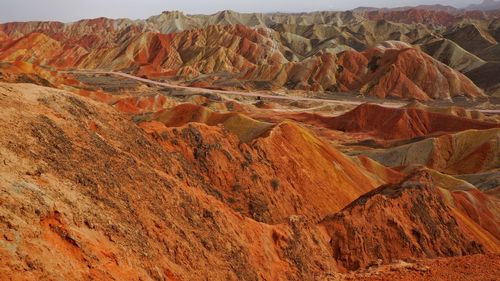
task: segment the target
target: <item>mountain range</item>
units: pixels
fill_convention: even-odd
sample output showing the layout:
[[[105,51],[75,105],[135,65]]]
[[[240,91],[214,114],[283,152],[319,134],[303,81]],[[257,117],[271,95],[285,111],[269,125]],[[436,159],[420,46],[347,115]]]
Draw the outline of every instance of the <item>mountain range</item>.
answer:
[[[166,12],[143,21],[101,19],[85,20],[69,24],[54,22],[9,23],[0,25],[1,61],[24,61],[61,68],[105,69],[130,72],[140,76],[174,78],[185,83],[232,89],[296,89],[318,91],[353,92],[380,97],[390,96],[421,100],[432,99],[449,99],[459,95],[477,99],[484,96],[483,90],[489,95],[498,95],[498,80],[495,74],[498,57],[497,11],[451,14],[443,11],[412,9],[407,11],[391,10],[387,11],[321,12],[295,15],[285,14],[242,14],[230,11],[224,11],[210,16],[198,15],[191,16],[178,12]],[[376,71],[379,58],[383,69],[395,67],[394,74],[383,71],[384,75],[397,75],[409,93],[404,95]],[[418,61],[429,60],[424,74],[407,67],[415,57]],[[432,89],[414,75],[421,75],[440,82]],[[488,84],[480,80],[477,73],[483,79],[487,76]],[[343,65],[343,60],[349,60],[350,66]],[[324,65],[330,65],[328,70],[322,69]],[[381,87],[385,94],[377,92]],[[408,44],[391,42],[397,40]],[[474,86],[475,81],[482,90]],[[409,51],[416,54],[406,55]]]

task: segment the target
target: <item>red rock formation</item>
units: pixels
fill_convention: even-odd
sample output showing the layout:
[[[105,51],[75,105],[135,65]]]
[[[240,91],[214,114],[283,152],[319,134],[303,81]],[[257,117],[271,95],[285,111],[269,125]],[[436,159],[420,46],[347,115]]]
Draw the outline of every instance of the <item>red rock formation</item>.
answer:
[[[41,64],[47,64],[62,52],[62,47],[61,43],[41,33],[32,33],[19,39],[4,47],[0,55],[0,60],[5,61],[24,61]]]
[[[483,91],[464,75],[437,61],[428,55],[410,45],[399,42],[386,42],[360,54],[352,51],[342,53],[339,58],[339,63],[342,67],[342,71],[337,75],[341,91],[359,91],[363,94],[381,98],[390,97],[421,100],[438,99],[449,99],[459,95],[473,98],[485,96]]]
[[[500,203],[499,199],[485,193],[469,183],[449,175],[444,174],[428,168],[416,166],[405,170],[406,173],[424,172],[430,175],[435,186],[438,187],[446,204],[450,207],[461,229],[468,235],[475,238],[479,242],[485,246],[489,251],[496,252],[500,251],[500,235],[498,222],[500,217],[500,213],[499,209]]]
[[[30,83],[57,88],[62,88],[71,89],[75,86],[81,86],[81,83],[69,75],[59,73],[40,66],[39,65],[21,61],[17,61],[12,63],[4,63],[0,64],[0,72],[1,76],[0,80],[4,82],[19,83]]]
[[[437,188],[433,185],[432,180],[426,172],[412,175],[399,184],[381,187],[360,197],[340,212],[326,218],[322,223],[330,236],[333,254],[339,264],[348,269],[354,270],[376,264],[378,260],[388,262],[399,259],[418,258],[432,258],[442,256],[457,256],[484,252],[483,246],[465,233],[460,227],[450,208],[446,206]]]
[[[255,120],[237,112],[229,112],[223,113],[215,112],[203,106],[187,103],[186,103],[167,110],[162,110],[154,113],[149,119],[163,123],[166,127],[179,127],[187,124],[191,122],[202,123],[212,126],[223,125],[225,129],[234,134],[243,142],[248,142],[268,132],[273,126],[272,124]]]
[[[151,134],[169,151],[179,151],[192,164],[191,170],[206,180],[208,192],[213,192],[219,198],[225,198],[231,207],[258,220],[268,222],[281,222],[292,214],[301,214],[318,219],[328,214],[339,210],[357,197],[382,183],[396,181],[401,178],[401,174],[381,166],[364,165],[350,159],[310,132],[290,122],[281,123],[265,135],[244,144],[231,132],[236,127],[240,132],[244,129],[252,133],[252,126],[248,126],[248,120],[236,119],[242,126],[230,127],[227,121],[223,123],[225,129],[218,127],[209,127],[194,123],[178,128],[167,128],[160,122],[142,123],[141,127]],[[175,126],[185,123],[185,118],[179,118],[174,123],[166,122]],[[212,123],[213,117],[206,119],[194,118],[199,122]],[[178,109],[174,112],[180,113]]]
[[[60,278],[76,280],[143,279],[197,280],[201,277],[212,279],[257,280],[261,278],[303,280],[315,275],[322,279],[336,272],[335,261],[331,258],[321,232],[310,219],[297,216],[284,220],[278,225],[263,224],[237,213],[225,202],[209,192],[212,187],[195,172],[196,165],[177,151],[168,151],[109,106],[62,91],[25,84],[19,85],[0,83],[0,153],[2,157],[0,168],[0,229],[2,234],[0,246],[0,274],[1,278],[34,280]],[[260,186],[272,189],[271,182],[257,180],[251,187]],[[196,136],[188,134],[185,141],[197,144]],[[288,189],[284,179],[280,188]],[[235,154],[235,159],[242,160],[242,156]]]
[[[60,31],[64,28],[64,24],[60,22],[12,22],[8,23],[0,24],[0,30],[6,34],[12,37],[17,37],[26,35],[30,33],[36,32],[41,33],[47,33],[48,35],[52,35],[62,32]]]
[[[372,104],[363,104],[349,112],[337,117],[328,117],[315,114],[306,113],[292,114],[285,114],[282,116],[293,120],[321,127],[353,133],[362,133],[367,134],[373,137],[388,140],[407,139],[431,134],[457,132],[470,129],[483,129],[498,128],[499,124],[468,119],[446,114],[434,112],[429,112],[423,109],[411,108],[390,108]]]
[[[157,94],[157,95],[142,96],[136,97],[129,97],[121,98],[113,104],[119,111],[129,114],[139,114],[151,112],[157,112],[163,109],[165,105],[169,104],[172,105],[176,103],[172,101],[164,95]]]
[[[423,25],[394,24],[385,20],[420,22],[427,18],[434,23],[447,25],[462,16],[413,10],[405,17],[397,11],[374,13],[382,19],[376,22],[365,21],[353,13],[326,12],[296,15],[243,15],[228,11],[205,17],[168,13],[143,21],[96,19],[67,24],[52,22],[11,23],[0,25],[0,81],[38,83],[78,94],[26,84],[0,84],[0,261],[0,275],[8,279],[143,280],[197,280],[201,278],[217,280],[322,280],[358,276],[338,272],[402,260],[500,251],[498,224],[500,201],[466,182],[437,171],[456,174],[483,172],[494,179],[497,164],[497,124],[479,115],[473,121],[471,112],[454,108],[449,115],[418,106],[406,108],[388,108],[366,104],[338,117],[286,112],[293,103],[268,104],[262,101],[254,105],[208,95],[183,97],[158,95],[159,89],[90,74],[74,76],[97,86],[77,81],[69,73],[54,71],[61,68],[108,69],[163,79],[174,78],[191,85],[216,88],[263,89],[287,88],[311,91],[341,91],[378,97],[419,100],[484,97],[482,92],[471,81],[405,42],[387,41],[361,52],[349,50],[349,44],[358,49],[392,37],[409,43],[432,31]],[[394,170],[366,156],[348,156],[337,149],[353,152],[370,145],[370,139],[382,147],[414,143],[419,155],[401,154],[406,162]],[[482,130],[474,137],[457,138],[447,134],[470,129]],[[283,24],[276,29],[264,28],[271,20]],[[392,161],[400,151],[387,150]],[[495,180],[478,181],[490,188]],[[103,91],[110,80],[112,94]],[[482,173],[464,177],[475,181]],[[416,137],[423,139],[427,146],[419,146]],[[162,34],[157,31],[179,31],[183,32]],[[360,139],[367,142],[347,146]],[[312,111],[325,109],[314,104]],[[202,28],[207,23],[221,24]],[[402,182],[405,173],[413,174]]]
[[[439,99],[450,99],[457,96],[463,96],[474,99],[485,95],[467,77],[434,59],[411,45],[395,41],[386,42],[363,52],[347,51],[337,55],[330,52],[319,51],[299,61],[291,61],[286,58],[287,47],[277,40],[279,33],[265,29],[254,29],[241,25],[217,25],[170,34],[161,34],[127,23],[116,22],[128,28],[115,28],[109,20],[95,20],[77,22],[59,32],[48,32],[46,26],[19,25],[19,30],[25,32],[31,30],[44,32],[29,33],[15,41],[5,45],[0,51],[0,61],[25,61],[65,68],[106,69],[131,72],[139,76],[161,77],[176,77],[183,80],[197,79],[191,84],[216,87],[220,84],[227,88],[264,89],[289,88],[302,90],[354,92],[381,98],[389,97],[420,100]],[[3,29],[12,32],[7,24]]]
[[[454,206],[463,214],[468,217],[478,225],[483,229],[489,232],[495,238],[497,243],[500,239],[500,230],[498,222],[499,215],[497,208],[500,204],[497,198],[487,195],[476,189],[472,189],[468,190],[456,190],[451,192],[453,199]],[[497,245],[491,247],[498,247],[498,243]],[[491,240],[496,241],[493,239],[488,239]]]

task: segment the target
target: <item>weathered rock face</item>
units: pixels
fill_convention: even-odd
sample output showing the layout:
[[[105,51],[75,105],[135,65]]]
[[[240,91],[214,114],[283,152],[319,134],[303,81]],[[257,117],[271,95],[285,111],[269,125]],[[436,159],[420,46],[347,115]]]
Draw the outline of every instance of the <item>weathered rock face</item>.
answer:
[[[78,45],[85,49],[110,45],[122,35],[129,32],[145,32],[151,30],[146,24],[140,22],[127,19],[120,19],[97,18],[93,19],[85,19],[75,22],[66,24],[59,22],[39,22],[35,21],[25,22],[13,22],[0,25],[0,30],[11,38],[15,40],[19,39],[24,36],[33,33],[42,33],[56,40],[69,45]]]
[[[441,173],[431,169],[414,166],[404,170],[410,173],[415,170],[428,172],[432,178],[434,184],[439,187],[446,204],[452,208],[453,212],[457,219],[461,228],[484,245],[486,249],[496,252],[499,250],[499,242],[500,236],[499,225],[500,211],[498,208],[500,201],[497,196],[492,196],[484,193],[473,185],[469,183],[449,175]]]
[[[379,169],[376,173],[347,157],[308,131],[290,122],[278,124],[264,135],[246,143],[241,143],[235,135],[223,131],[221,127],[210,127],[198,124],[193,124],[177,128],[167,128],[161,123],[154,122],[140,124],[144,129],[149,132],[169,151],[179,151],[192,165],[190,169],[205,181],[208,192],[225,202],[235,210],[259,221],[270,223],[281,223],[294,214],[304,215],[310,218],[320,219],[326,215],[339,210],[364,193],[387,181],[396,182],[402,177],[400,173],[384,168]],[[229,119],[241,131],[245,130],[252,131],[251,126],[237,126],[249,121]],[[233,131],[227,120],[224,124],[225,130]]]
[[[378,259],[384,262],[399,259],[407,259],[417,257],[427,257],[452,256],[484,252],[483,246],[465,234],[460,228],[450,208],[446,206],[438,190],[433,184],[429,174],[420,172],[409,177],[400,183],[395,185],[383,186],[364,195],[336,214],[328,217],[323,220],[322,224],[332,238],[330,242],[334,256],[340,265],[348,269],[357,269],[376,264]]]
[[[202,111],[197,115],[199,107],[185,104],[173,109],[175,116],[153,115],[154,119],[140,124],[141,130],[109,106],[61,91],[24,84],[4,84],[0,84],[0,158],[1,191],[0,228],[4,236],[0,242],[1,276],[36,280],[42,277],[74,279],[145,279],[198,280],[202,278],[237,280],[283,279],[292,280],[313,280],[335,277],[342,268],[352,269],[366,266],[381,259],[384,264],[392,259],[457,255],[496,250],[495,214],[489,211],[499,202],[483,200],[480,190],[468,191],[475,199],[459,190],[451,190],[452,201],[443,201],[439,192],[426,177],[414,177],[399,185],[385,186],[370,193],[378,185],[400,181],[402,174],[363,157],[349,158],[307,130],[290,121],[277,124],[265,133],[255,135],[244,142],[231,130],[254,131],[258,121]],[[349,240],[354,230],[364,227],[370,238]],[[396,228],[387,227],[388,218],[395,223]],[[386,243],[388,234],[397,243]],[[148,100],[142,108],[155,107]],[[474,200],[482,200],[488,204],[477,204]],[[376,241],[376,249],[367,247]],[[448,207],[454,205],[452,216]]]
[[[405,139],[442,132],[456,132],[469,129],[486,129],[498,127],[498,124],[466,119],[445,114],[432,112],[420,109],[404,109],[386,108],[376,105],[364,104],[349,112],[343,115],[333,119],[330,123],[331,128],[335,128],[341,130],[349,132],[367,132],[385,139]]]
[[[274,226],[257,222],[237,213],[203,187],[208,184],[197,175],[193,164],[176,151],[168,151],[108,106],[64,92],[26,84],[18,85],[2,83],[0,87],[0,127],[1,183],[0,229],[3,236],[0,242],[0,275],[8,278],[36,280],[41,278],[86,280],[133,279],[155,280],[167,278],[175,280],[196,280],[201,278],[239,280],[278,279],[312,280],[314,276],[322,278],[336,271],[335,261],[331,258],[327,245],[317,227],[306,217],[296,217]],[[313,258],[307,253],[315,253]]]
[[[500,96],[500,79],[497,74],[500,70],[500,62],[489,62],[479,67],[474,69],[466,73],[469,78],[474,80],[476,84],[486,90],[490,95],[495,96]]]

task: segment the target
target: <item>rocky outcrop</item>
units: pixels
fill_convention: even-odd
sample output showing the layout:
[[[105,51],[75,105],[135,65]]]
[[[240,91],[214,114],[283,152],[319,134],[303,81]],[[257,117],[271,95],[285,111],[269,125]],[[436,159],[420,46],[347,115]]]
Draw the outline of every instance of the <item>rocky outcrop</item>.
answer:
[[[443,64],[438,62],[428,55],[405,43],[388,41],[381,44],[360,54],[351,52],[346,52],[340,55],[339,60],[343,70],[338,75],[338,80],[342,91],[358,91],[362,94],[381,98],[390,97],[421,100],[438,99],[450,99],[456,96],[464,96],[470,98],[482,97],[485,93],[464,75]]]
[[[430,175],[425,172],[421,172],[410,176],[400,183],[395,185],[383,186],[362,196],[338,213],[323,219],[322,224],[331,237],[330,244],[335,258],[340,265],[348,269],[353,270],[374,265],[378,262],[386,263],[394,260],[409,259],[416,257],[427,258],[447,256],[458,256],[484,252],[483,246],[465,234],[461,229],[450,208],[446,206],[438,190],[433,184]]]
[[[285,219],[278,225],[263,224],[236,212],[216,194],[214,188],[196,173],[195,166],[179,152],[167,150],[109,106],[62,91],[25,84],[20,85],[0,83],[0,90],[0,158],[0,191],[0,228],[2,235],[0,242],[0,275],[8,278],[33,280],[62,278],[78,280],[143,279],[201,280],[199,278],[245,280],[272,279],[313,280],[313,276],[323,278],[335,273],[336,266],[320,231],[309,218],[298,216]],[[275,192],[278,194],[289,187],[283,180]],[[203,140],[191,135],[186,140],[195,144]],[[252,186],[263,184],[272,189],[271,183],[257,180]],[[260,204],[254,202],[253,209],[257,213],[262,210]],[[198,158],[203,157],[204,151],[196,146]],[[313,258],[307,253],[315,253]]]
[[[179,127],[169,128],[159,121],[142,123],[139,125],[158,140],[167,151],[179,151],[190,164],[191,173],[203,179],[207,191],[227,203],[235,210],[259,221],[270,223],[279,223],[295,213],[319,220],[326,215],[338,211],[359,196],[383,183],[398,181],[402,175],[383,166],[375,170],[351,159],[338,151],[309,131],[291,122],[284,122],[271,129],[267,125],[266,134],[253,135],[254,139],[246,139],[257,130],[251,126],[263,126],[250,119],[237,119],[233,116],[220,123],[207,122],[213,126],[193,123]],[[206,119],[193,122],[209,121]],[[165,124],[178,125],[174,122]]]

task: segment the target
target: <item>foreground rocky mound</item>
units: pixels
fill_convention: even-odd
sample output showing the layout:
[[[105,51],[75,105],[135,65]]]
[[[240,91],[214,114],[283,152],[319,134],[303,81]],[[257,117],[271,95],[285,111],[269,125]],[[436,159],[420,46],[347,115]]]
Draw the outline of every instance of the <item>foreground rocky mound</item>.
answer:
[[[416,171],[425,172],[429,174],[434,184],[438,187],[443,197],[446,204],[452,208],[453,212],[463,229],[467,231],[486,247],[496,253],[499,249],[500,229],[499,225],[500,217],[500,200],[498,196],[491,196],[483,192],[470,183],[450,175],[444,174],[429,168],[424,168],[420,166],[415,166],[405,169],[405,172],[412,174]]]
[[[204,191],[204,182],[194,172],[192,164],[177,153],[168,152],[133,124],[126,120],[111,107],[61,91],[29,85],[4,84],[0,85],[0,178],[0,232],[2,236],[0,242],[0,276],[15,279],[39,280],[43,278],[81,280],[142,279],[198,280],[202,277],[217,280],[251,280],[280,278],[302,280],[317,276],[326,276],[336,271],[335,262],[328,253],[328,248],[316,226],[299,217],[274,226],[263,224],[235,212],[220,200]],[[306,253],[316,253],[314,258]]]
[[[170,118],[141,122],[143,131],[110,106],[62,91],[25,84],[2,84],[0,88],[0,177],[0,228],[2,235],[0,242],[0,276],[16,279],[38,280],[42,278],[79,280],[142,279],[198,280],[202,277],[217,280],[321,280],[337,277],[342,268],[352,269],[374,263],[379,259],[384,263],[400,258],[460,255],[486,251],[498,251],[495,240],[486,235],[482,224],[493,232],[495,223],[478,224],[465,213],[473,211],[464,196],[452,195],[460,210],[454,212],[458,226],[437,191],[430,187],[426,177],[404,181],[401,191],[386,186],[362,196],[379,185],[399,181],[401,174],[366,158],[351,158],[334,149],[330,144],[293,122],[283,122],[245,143],[220,125],[195,123],[181,124],[169,123]],[[360,233],[344,230],[351,227],[351,220],[337,224],[333,218],[346,217],[349,211],[377,197],[380,192],[389,201],[365,217],[354,215],[353,221],[358,222],[382,242],[380,233],[393,233],[395,244],[379,243],[380,249],[358,252],[370,239],[350,241],[340,233]],[[409,246],[397,230],[386,230],[386,217],[403,224],[405,235],[420,235],[421,239],[411,238],[415,248]],[[354,250],[338,256],[338,245],[346,245]],[[429,245],[429,237],[438,239],[440,243]],[[340,211],[337,215],[330,216],[317,225],[325,216]],[[383,232],[371,231],[379,225]],[[208,119],[194,118],[202,123]],[[397,244],[402,251],[394,252]]]
[[[219,127],[200,124],[192,124],[177,128],[145,127],[152,138],[109,106],[57,90],[25,84],[4,84],[0,85],[0,127],[1,187],[0,227],[3,235],[0,246],[0,275],[15,279],[23,277],[36,281],[43,276],[52,279],[151,279],[195,280],[203,276],[213,279],[245,280],[274,279],[310,280],[335,274],[337,268],[324,235],[314,222],[328,214],[339,210],[357,197],[379,185],[400,178],[399,174],[384,167],[359,163],[342,154],[304,129],[290,122],[281,124],[264,137],[254,140],[251,145],[244,144],[235,136]]]
[[[270,130],[266,135],[245,143],[234,134],[219,126],[208,126],[194,123],[177,128],[169,128],[157,121],[140,123],[140,126],[153,136],[168,151],[177,151],[192,165],[188,174],[183,173],[183,177],[189,178],[195,175],[203,180],[206,192],[227,203],[235,210],[256,220],[268,223],[280,223],[287,220],[290,215],[299,214],[318,220],[331,213],[338,211],[361,195],[384,183],[399,181],[401,174],[377,164],[372,165],[360,163],[344,155],[310,132],[291,122],[280,123]],[[249,133],[243,135],[245,141]],[[247,120],[235,120],[238,122]],[[255,130],[249,127],[249,131]]]
[[[386,262],[398,259],[405,259],[417,257],[424,257],[429,258],[441,256],[448,256],[465,255],[484,252],[483,246],[462,231],[450,208],[445,204],[438,190],[433,184],[430,175],[424,172],[420,172],[409,177],[399,184],[395,185],[383,186],[360,197],[340,212],[326,218],[322,223],[332,237],[331,244],[333,255],[341,266],[352,270],[369,266],[377,262]]]

